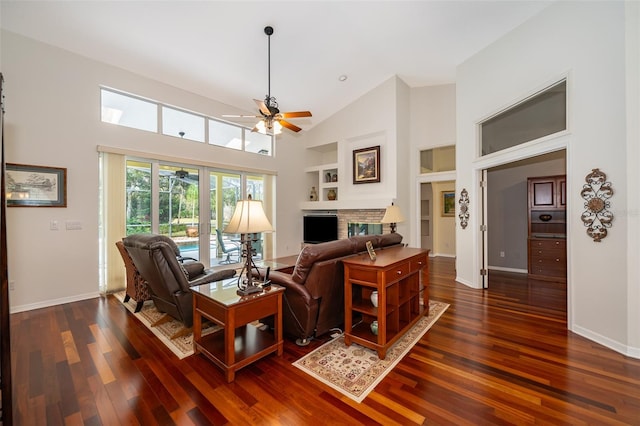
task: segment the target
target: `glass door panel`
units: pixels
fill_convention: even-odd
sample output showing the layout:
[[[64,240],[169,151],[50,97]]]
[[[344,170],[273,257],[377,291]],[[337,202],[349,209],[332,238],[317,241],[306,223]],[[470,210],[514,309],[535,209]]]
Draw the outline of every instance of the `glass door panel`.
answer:
[[[126,235],[130,235],[138,233],[147,233],[151,232],[152,228],[151,214],[152,210],[152,188],[151,163],[131,160],[126,160],[126,180],[125,184],[126,190]]]
[[[199,237],[200,224],[199,215],[199,169],[181,167],[170,165],[159,165],[159,233],[173,239],[179,247],[182,256],[199,260],[200,256]]]
[[[224,227],[229,223],[241,194],[241,175],[224,172],[210,172],[209,176],[210,184],[210,220],[211,232],[210,239],[212,249],[210,255],[210,264],[214,265],[222,263],[238,263],[240,260],[240,249],[234,250],[234,248],[239,248],[239,235],[223,234]]]

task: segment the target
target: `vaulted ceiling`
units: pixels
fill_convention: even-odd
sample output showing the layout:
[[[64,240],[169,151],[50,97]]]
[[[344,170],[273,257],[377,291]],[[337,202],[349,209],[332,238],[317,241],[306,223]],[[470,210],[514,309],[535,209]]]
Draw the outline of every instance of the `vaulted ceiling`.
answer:
[[[444,1],[185,1],[1,1],[0,10],[2,28],[148,77],[228,104],[252,113],[258,111],[252,99],[263,99],[267,93],[267,37],[262,29],[269,24],[275,29],[271,42],[271,95],[276,97],[282,111],[311,110],[314,117],[296,123],[307,129],[317,124],[392,76],[397,75],[411,87],[455,83],[456,66],[548,6],[552,1],[486,1],[476,0]],[[346,81],[338,81],[341,75],[347,76]]]

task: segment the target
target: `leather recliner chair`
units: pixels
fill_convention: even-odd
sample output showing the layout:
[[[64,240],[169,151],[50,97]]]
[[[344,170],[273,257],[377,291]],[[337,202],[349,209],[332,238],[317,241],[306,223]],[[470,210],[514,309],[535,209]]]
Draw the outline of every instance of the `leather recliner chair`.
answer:
[[[193,261],[182,263],[178,260],[180,253],[179,249],[172,239],[163,235],[147,234],[135,234],[123,238],[123,243],[138,270],[147,283],[151,293],[151,297],[159,311],[163,312],[184,323],[185,327],[191,328],[193,324],[193,298],[190,287],[217,281],[235,276],[236,271],[232,269],[213,271],[205,269],[202,263]]]

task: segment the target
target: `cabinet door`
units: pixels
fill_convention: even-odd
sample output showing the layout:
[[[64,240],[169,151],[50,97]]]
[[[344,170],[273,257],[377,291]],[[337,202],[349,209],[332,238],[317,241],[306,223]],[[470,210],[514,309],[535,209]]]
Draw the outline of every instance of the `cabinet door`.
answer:
[[[550,179],[548,180],[532,180],[530,183],[531,203],[531,207],[554,207],[556,202],[555,197],[555,180]]]
[[[557,181],[557,187],[558,199],[557,203],[559,207],[565,208],[566,206],[566,179],[564,178],[559,178]]]

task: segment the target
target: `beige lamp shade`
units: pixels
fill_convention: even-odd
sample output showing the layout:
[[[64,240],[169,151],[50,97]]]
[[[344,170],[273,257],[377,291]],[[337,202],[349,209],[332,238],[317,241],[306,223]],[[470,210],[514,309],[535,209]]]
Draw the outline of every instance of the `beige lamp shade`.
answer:
[[[272,232],[273,228],[266,216],[262,206],[262,202],[257,200],[252,200],[250,195],[247,200],[242,200],[238,202],[230,221],[223,231],[224,233],[239,234],[246,234],[266,232]]]
[[[398,206],[395,206],[392,202],[392,205],[388,206],[382,219],[380,223],[395,223],[402,222],[405,220]]]

